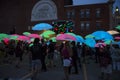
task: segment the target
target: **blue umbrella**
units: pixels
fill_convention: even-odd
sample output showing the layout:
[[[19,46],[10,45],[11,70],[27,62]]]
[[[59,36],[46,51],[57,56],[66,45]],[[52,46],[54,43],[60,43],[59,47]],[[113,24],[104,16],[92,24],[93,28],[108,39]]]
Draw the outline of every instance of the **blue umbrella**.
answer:
[[[83,37],[79,35],[76,35],[77,42],[82,42],[83,44],[84,40]]]
[[[105,39],[109,40],[113,40],[113,36],[107,32],[105,31],[96,31],[91,34],[94,36],[95,40],[107,40]]]
[[[94,48],[96,43],[96,41],[92,38],[86,38],[84,42],[84,43],[90,47]]]
[[[49,24],[47,23],[39,23],[41,24],[37,24],[31,29],[34,30],[46,30],[54,28]]]

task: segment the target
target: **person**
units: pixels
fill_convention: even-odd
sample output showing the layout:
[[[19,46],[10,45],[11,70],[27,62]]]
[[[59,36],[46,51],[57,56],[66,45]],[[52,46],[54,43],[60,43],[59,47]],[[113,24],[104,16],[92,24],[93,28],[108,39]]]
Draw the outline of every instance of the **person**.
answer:
[[[30,48],[30,53],[32,54],[30,54],[32,58],[32,74],[33,72],[32,78],[35,79],[36,79],[39,69],[41,65],[41,61],[40,61],[42,56],[42,52],[41,48],[42,50],[41,46],[42,47],[40,43],[39,44],[40,39],[39,38],[35,38],[33,44]]]
[[[15,55],[17,60],[16,61],[16,67],[19,68],[20,67],[20,63],[22,60],[23,52],[23,48],[22,43],[23,42],[19,41],[16,46],[15,49]]]
[[[81,59],[82,49],[82,45],[80,45],[79,41],[77,44],[77,48],[78,60],[79,66],[81,69]]]
[[[101,48],[99,49],[100,55],[100,60],[99,64],[100,62],[101,74],[101,78],[106,80],[110,80],[110,78],[112,71],[112,64],[111,66],[112,62],[112,58],[110,57],[110,53],[108,47],[106,48]]]
[[[71,42],[72,46],[71,48],[72,50],[72,57],[71,55],[72,61],[72,65],[69,70],[69,73],[71,73],[71,68],[73,67],[74,68],[74,72],[72,73],[77,74],[78,74],[78,68],[77,63],[78,59],[77,46],[75,45],[75,41],[73,41]]]
[[[54,52],[55,46],[53,42],[51,41],[53,40],[50,40],[50,44],[48,46],[48,52],[47,57],[48,55],[48,59],[49,63],[48,61],[48,66],[52,68],[54,66],[53,62]]]
[[[44,39],[41,39],[42,47],[42,53],[41,62],[42,66],[41,70],[43,71],[47,71],[47,66],[46,68],[45,60],[47,53],[47,45],[44,41]]]
[[[61,55],[63,59],[63,66],[65,77],[65,79],[63,80],[69,80],[69,68],[71,65],[71,63],[70,52],[69,53],[70,49],[69,42],[65,42],[61,51]]]

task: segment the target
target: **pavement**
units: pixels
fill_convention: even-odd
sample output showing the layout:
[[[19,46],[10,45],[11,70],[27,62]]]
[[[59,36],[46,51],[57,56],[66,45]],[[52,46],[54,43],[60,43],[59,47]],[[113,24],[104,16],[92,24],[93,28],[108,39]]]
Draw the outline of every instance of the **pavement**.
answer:
[[[22,80],[21,78],[30,74],[30,69],[29,60],[27,55],[25,55],[22,63],[20,68],[16,68],[15,65],[15,63],[11,64],[0,64],[0,80]],[[92,60],[90,60],[89,64],[84,64],[83,63],[82,68],[83,69],[79,68],[79,74],[70,74],[70,80],[101,80],[99,79],[100,71],[99,65]],[[58,66],[53,68],[48,68],[48,71],[44,72],[42,72],[40,71],[37,77],[38,79],[39,80],[64,80],[64,73],[63,69],[61,65]],[[116,72],[115,71],[113,75],[112,73],[112,77],[113,79],[111,80],[120,80],[119,78],[119,74]],[[23,80],[31,80],[31,78],[29,77],[25,79]],[[7,79],[4,78],[9,78]]]

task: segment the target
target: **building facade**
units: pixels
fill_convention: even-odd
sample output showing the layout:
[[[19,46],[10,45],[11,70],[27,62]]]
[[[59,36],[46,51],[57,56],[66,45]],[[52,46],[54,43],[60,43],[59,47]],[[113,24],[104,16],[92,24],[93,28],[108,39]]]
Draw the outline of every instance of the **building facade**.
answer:
[[[73,1],[71,0],[22,0],[0,0],[0,12],[1,10],[0,17],[0,25],[1,27],[0,32],[9,33],[11,33],[13,30],[13,33],[18,33],[20,34],[25,31],[31,31],[31,29],[34,25],[38,23],[45,22],[51,24],[53,23],[51,22],[57,21],[68,20],[73,21],[74,25],[74,33],[81,35],[83,35],[83,36],[97,30],[109,30],[111,25],[110,18],[111,17],[110,15],[111,11],[110,6],[111,3],[109,2],[96,4],[80,5],[72,5]],[[109,0],[111,1],[113,0]]]

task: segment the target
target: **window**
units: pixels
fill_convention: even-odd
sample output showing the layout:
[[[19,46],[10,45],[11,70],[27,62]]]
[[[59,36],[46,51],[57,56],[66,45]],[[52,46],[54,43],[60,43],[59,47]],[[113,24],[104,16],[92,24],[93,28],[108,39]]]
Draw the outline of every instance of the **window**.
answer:
[[[90,26],[90,22],[86,22],[86,30],[89,30]]]
[[[71,18],[71,14],[68,10],[67,14],[67,18],[70,19]]]
[[[97,29],[100,29],[101,27],[101,22],[97,22],[96,20],[96,25]]]
[[[96,17],[99,18],[101,13],[101,11],[99,7],[97,10],[96,8]]]
[[[85,24],[84,22],[81,22],[80,27],[81,30],[84,30]]]
[[[80,10],[80,18],[84,18],[85,16],[85,12],[82,8],[82,10]]]
[[[86,18],[89,18],[90,16],[90,9],[86,9]]]
[[[67,11],[67,17],[68,19],[73,18],[75,17],[75,13],[73,9],[72,11]]]

